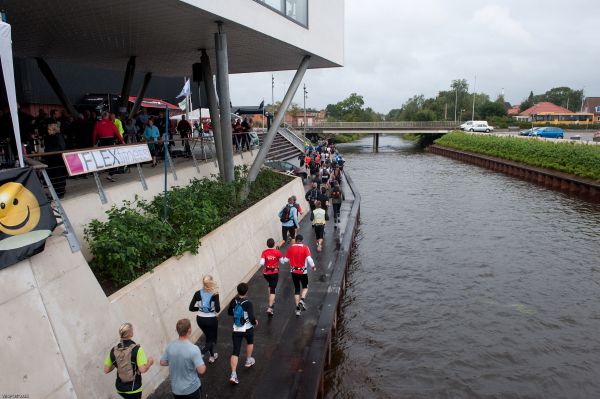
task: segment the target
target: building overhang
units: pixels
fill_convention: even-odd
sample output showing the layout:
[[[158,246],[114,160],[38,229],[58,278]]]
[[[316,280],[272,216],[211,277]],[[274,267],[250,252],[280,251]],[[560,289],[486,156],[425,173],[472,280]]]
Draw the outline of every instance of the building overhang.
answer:
[[[206,1],[196,0],[108,0],[104,1],[80,0],[75,1],[55,0],[3,0],[2,4],[13,30],[13,50],[15,57],[28,58],[41,57],[47,60],[73,64],[90,65],[106,69],[124,70],[129,56],[136,56],[137,71],[150,72],[162,76],[191,76],[192,64],[200,61],[200,49],[207,49],[214,64],[214,34],[217,30],[216,21],[223,21],[223,30],[228,36],[229,70],[232,74],[296,69],[303,56],[309,54],[311,58],[310,68],[324,68],[340,66],[343,56],[343,19],[341,25],[341,42],[338,36],[333,45],[342,47],[330,58],[321,47],[313,46],[306,40],[322,32],[318,29],[312,33],[307,29],[289,21],[251,0]],[[263,21],[272,21],[277,29],[260,29],[256,24],[244,23],[242,16],[247,10],[246,19],[252,20],[255,15]],[[228,3],[237,7],[234,14],[210,5]],[[219,16],[207,10],[222,12]],[[276,38],[274,32],[282,32]],[[307,42],[306,46],[299,42]]]

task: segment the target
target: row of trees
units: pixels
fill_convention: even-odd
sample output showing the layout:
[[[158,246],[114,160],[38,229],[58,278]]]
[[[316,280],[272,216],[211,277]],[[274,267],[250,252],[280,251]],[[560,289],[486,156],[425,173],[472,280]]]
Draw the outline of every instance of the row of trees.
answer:
[[[436,97],[428,98],[421,94],[411,97],[399,108],[390,110],[387,115],[380,114],[368,107],[364,107],[364,101],[363,96],[353,93],[347,98],[335,104],[329,104],[326,108],[328,120],[333,121],[386,121],[421,121],[458,120],[470,119],[472,114],[473,100],[475,100],[475,119],[503,120],[508,121],[507,112],[509,106],[503,95],[499,95],[493,100],[486,93],[470,93],[468,82],[464,79],[452,80],[449,90],[440,91]],[[583,90],[574,90],[567,87],[557,87],[536,96],[532,91],[527,99],[523,100],[520,107],[522,111],[539,102],[548,101],[574,111],[579,111],[583,100]]]

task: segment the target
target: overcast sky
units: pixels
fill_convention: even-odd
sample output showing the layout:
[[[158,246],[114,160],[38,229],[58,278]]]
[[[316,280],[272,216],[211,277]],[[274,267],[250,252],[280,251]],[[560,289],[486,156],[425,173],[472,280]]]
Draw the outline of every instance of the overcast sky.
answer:
[[[346,0],[345,21],[345,63],[344,68],[309,70],[304,79],[308,92],[307,107],[324,108],[327,104],[337,102],[354,92],[363,95],[366,105],[384,114],[393,108],[398,108],[413,94],[423,94],[427,97],[435,96],[439,90],[447,89],[452,79],[465,78],[472,87],[475,74],[477,78],[476,90],[494,98],[504,90],[507,101],[518,103],[532,91],[537,94],[558,86],[568,86],[575,89],[585,88],[585,95],[600,96],[600,35],[598,31],[598,18],[600,14],[600,0]],[[269,104],[271,96],[271,73],[231,76],[232,103],[247,105],[258,103],[263,96]],[[281,100],[294,72],[279,72],[275,74],[275,101]],[[302,105],[302,89],[296,95],[294,102]]]

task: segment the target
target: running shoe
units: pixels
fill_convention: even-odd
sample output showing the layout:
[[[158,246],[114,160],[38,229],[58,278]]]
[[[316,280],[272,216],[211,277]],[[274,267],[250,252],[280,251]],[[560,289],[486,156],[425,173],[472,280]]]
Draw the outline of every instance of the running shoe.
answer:
[[[245,367],[248,368],[249,368],[255,365],[256,362],[254,358],[252,357],[248,357],[245,363]]]
[[[306,311],[307,309],[304,299],[301,299],[299,302],[299,307],[302,309],[300,310]]]
[[[239,379],[238,381],[237,375],[234,375],[232,374],[229,380],[230,384],[233,385],[238,385],[239,383]]]
[[[208,360],[209,363],[214,363],[218,358],[218,353],[214,353],[214,355],[210,356]]]
[[[273,317],[274,313],[274,311],[272,307],[268,307],[266,312],[269,317]]]
[[[295,314],[297,317],[300,316],[301,312],[299,305],[296,309]]]

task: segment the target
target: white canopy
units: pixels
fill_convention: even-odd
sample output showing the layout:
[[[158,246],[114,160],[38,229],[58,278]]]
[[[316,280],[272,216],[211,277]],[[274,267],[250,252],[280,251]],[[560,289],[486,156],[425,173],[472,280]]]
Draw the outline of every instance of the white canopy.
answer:
[[[0,53],[2,68],[10,111],[13,127],[14,135],[20,166],[24,168],[23,150],[21,142],[20,129],[18,119],[18,110],[16,96],[14,73],[11,34],[11,26],[4,22],[0,21]]]
[[[199,121],[201,117],[204,118],[209,118],[210,116],[209,110],[206,108],[197,108],[189,113],[189,117],[188,120],[193,121]],[[170,119],[179,120],[180,120],[183,114],[181,115],[174,116]]]

